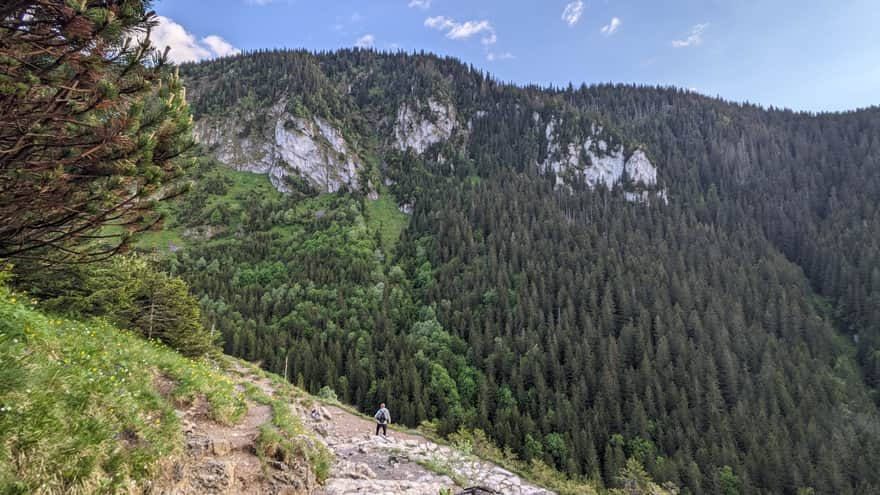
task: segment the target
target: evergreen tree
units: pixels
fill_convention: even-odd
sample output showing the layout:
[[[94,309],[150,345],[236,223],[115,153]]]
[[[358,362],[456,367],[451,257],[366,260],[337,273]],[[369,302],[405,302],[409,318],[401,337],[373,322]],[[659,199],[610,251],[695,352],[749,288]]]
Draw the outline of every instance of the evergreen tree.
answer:
[[[149,1],[133,0],[64,2],[38,0],[5,2],[0,9],[0,243],[0,258],[30,258],[52,256],[54,261],[107,256],[126,247],[130,233],[152,227],[160,218],[153,210],[154,201],[177,193],[172,183],[181,173],[179,155],[189,147],[190,119],[181,82],[166,66],[165,54],[157,53],[150,44],[149,31],[158,22],[154,13],[148,11]],[[107,225],[115,225],[119,233],[99,229]]]

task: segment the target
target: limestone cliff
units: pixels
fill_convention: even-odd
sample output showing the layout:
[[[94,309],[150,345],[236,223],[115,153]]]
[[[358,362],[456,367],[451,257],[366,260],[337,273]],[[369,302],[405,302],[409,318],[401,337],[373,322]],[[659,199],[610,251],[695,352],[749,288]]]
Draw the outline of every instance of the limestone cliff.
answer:
[[[557,187],[565,186],[567,180],[574,180],[579,174],[590,188],[594,188],[603,185],[609,189],[619,186],[626,187],[624,197],[631,202],[649,203],[651,196],[655,196],[667,202],[665,189],[658,186],[657,169],[649,159],[644,149],[637,148],[628,153],[624,145],[620,143],[610,144],[610,140],[616,136],[609,133],[600,125],[593,124],[585,136],[573,141],[563,141],[557,131],[560,122],[554,117],[549,120],[544,129],[544,136],[547,144],[545,158],[538,166],[545,173],[555,175]],[[540,123],[540,118],[536,113],[535,118],[536,123]]]
[[[286,102],[282,100],[263,111],[232,110],[229,116],[207,115],[195,122],[194,130],[197,140],[220,161],[238,170],[267,174],[276,188],[286,192],[298,181],[304,182],[317,192],[335,192],[344,187],[362,192],[375,199],[380,177],[372,181],[360,153],[364,152],[348,141],[339,127],[327,119],[315,116],[294,116],[286,109]],[[595,122],[572,134],[571,126],[562,133],[563,117],[551,113],[543,117],[535,111],[532,116],[535,132],[543,135],[544,143],[537,166],[542,173],[553,175],[558,189],[567,189],[576,181],[582,181],[592,188],[603,186],[609,189],[622,188],[626,201],[648,204],[654,199],[668,203],[666,189],[659,184],[657,169],[643,147],[625,147],[620,136]],[[434,145],[460,139],[466,143],[477,120],[498,118],[492,108],[460,113],[452,103],[436,97],[429,97],[423,100],[412,100],[399,104],[395,112],[386,116],[387,127],[375,126],[380,142],[391,142],[389,147],[370,150],[379,154],[411,151],[441,165],[446,161],[440,153],[428,155]],[[401,211],[412,213],[412,203],[404,201],[400,206]],[[367,143],[372,137],[358,136],[355,140]]]
[[[241,111],[235,116],[207,116],[195,122],[194,133],[197,141],[207,148],[218,160],[238,170],[267,174],[275,187],[282,191],[290,191],[289,177],[303,179],[313,189],[320,192],[334,192],[345,186],[351,189],[359,189],[359,172],[365,167],[356,149],[346,140],[341,131],[328,121],[318,117],[296,117],[287,112],[283,101],[274,105],[264,113]]]
[[[420,154],[425,152],[431,145],[450,138],[456,126],[456,112],[452,105],[443,103],[433,98],[429,98],[425,104],[404,104],[399,107],[394,128],[395,147],[399,150],[404,151],[411,149]]]

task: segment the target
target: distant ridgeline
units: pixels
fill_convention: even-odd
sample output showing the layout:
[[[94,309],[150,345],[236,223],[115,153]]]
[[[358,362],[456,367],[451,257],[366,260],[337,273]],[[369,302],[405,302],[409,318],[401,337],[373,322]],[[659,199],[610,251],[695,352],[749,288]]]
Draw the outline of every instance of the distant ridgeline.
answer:
[[[658,482],[669,481],[696,493],[880,493],[880,414],[880,110],[814,116],[727,103],[677,89],[606,85],[556,90],[503,84],[455,59],[355,50],[316,54],[299,51],[261,52],[182,66],[198,138],[208,155],[193,174],[194,190],[172,207],[160,248],[175,247],[164,263],[192,285],[207,317],[223,335],[227,352],[254,360],[315,392],[328,385],[343,399],[367,411],[383,400],[406,425],[428,421],[444,435],[462,428],[479,429],[523,460],[541,460],[566,472],[614,486],[629,457],[640,461]],[[270,183],[243,171],[266,174]]]

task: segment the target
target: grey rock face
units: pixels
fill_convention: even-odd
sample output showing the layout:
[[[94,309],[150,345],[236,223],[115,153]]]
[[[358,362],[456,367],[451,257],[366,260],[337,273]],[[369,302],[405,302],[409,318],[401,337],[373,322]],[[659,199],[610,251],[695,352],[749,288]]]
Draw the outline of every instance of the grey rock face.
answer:
[[[551,119],[546,125],[544,132],[547,140],[547,154],[545,160],[538,167],[545,173],[554,174],[557,187],[564,186],[567,177],[580,174],[591,189],[603,185],[610,190],[623,182],[624,177],[628,177],[633,186],[640,188],[640,191],[625,191],[627,201],[647,204],[650,197],[655,195],[666,201],[666,191],[658,187],[656,167],[651,162],[643,149],[637,149],[627,156],[624,147],[620,144],[613,146],[601,137],[603,130],[601,126],[593,125],[588,136],[581,142],[560,142],[557,130],[559,124],[556,119]]]
[[[320,118],[296,118],[285,111],[284,102],[280,102],[259,118],[254,114],[231,117],[206,117],[194,123],[194,135],[218,160],[238,170],[268,175],[273,185],[278,189],[286,192],[289,188],[285,180],[287,176],[300,177],[316,190],[323,192],[334,192],[345,186],[354,189],[358,188],[358,173],[364,166],[356,151],[345,139],[341,132],[328,122]],[[257,128],[257,122],[262,122],[262,127]]]
[[[411,149],[420,154],[424,153],[430,145],[437,143],[450,138],[456,125],[456,118],[455,109],[450,105],[442,103],[430,97],[425,107],[415,107],[405,104],[398,109],[397,117],[394,130],[395,142],[395,147],[402,151]]]

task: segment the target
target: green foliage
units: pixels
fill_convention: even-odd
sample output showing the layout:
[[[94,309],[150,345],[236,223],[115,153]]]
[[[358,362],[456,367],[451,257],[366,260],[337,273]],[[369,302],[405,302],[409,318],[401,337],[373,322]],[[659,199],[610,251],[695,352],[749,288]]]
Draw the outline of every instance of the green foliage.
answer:
[[[22,271],[21,285],[30,288],[33,294],[43,299],[46,307],[56,312],[78,317],[103,316],[117,326],[136,331],[146,338],[160,341],[186,355],[196,356],[217,351],[217,341],[202,325],[198,302],[189,292],[188,286],[183,280],[160,271],[145,258],[137,256],[122,256],[103,262],[77,266],[54,272],[50,278],[38,267]]]
[[[124,493],[132,484],[155,478],[167,461],[182,453],[183,441],[181,429],[174,411],[175,402],[183,403],[203,395],[207,400],[211,417],[220,422],[233,422],[243,414],[245,407],[231,380],[219,373],[209,361],[187,359],[154,341],[150,342],[97,320],[86,322],[49,316],[38,308],[35,301],[0,287],[0,446],[0,484],[6,493]],[[159,380],[167,383],[160,393]]]
[[[384,252],[386,259],[391,259],[393,255],[398,239],[408,223],[408,216],[401,212],[394,197],[387,192],[383,192],[376,201],[365,200],[365,211],[367,216],[368,226],[379,233],[380,245]]]
[[[395,205],[383,197],[378,203],[389,203],[376,211],[365,211],[372,204],[340,194],[307,197],[267,194],[261,190],[247,190],[255,175],[232,173],[205,160],[196,171],[194,190],[178,202],[174,217],[178,229],[192,228],[210,220],[210,210],[223,209],[234,224],[207,242],[189,244],[186,250],[169,255],[163,263],[170,272],[185,276],[200,299],[205,316],[224,337],[225,351],[266,362],[268,368],[283,374],[284,362],[288,362],[288,377],[304,377],[303,386],[315,394],[325,385],[337,389],[343,401],[355,402],[364,409],[371,408],[400,385],[373,382],[378,367],[367,359],[396,337],[381,338],[376,332],[396,333],[408,329],[400,326],[413,312],[409,277],[399,265],[388,265],[389,257],[381,256],[380,228],[388,223],[374,221],[378,218],[400,218]],[[430,331],[403,338],[412,340],[409,366],[428,381],[432,361],[455,367],[454,381],[460,376],[470,395],[476,394],[476,384],[463,358],[463,343],[444,332],[435,335]],[[352,353],[352,359],[329,362],[324,355],[318,362],[313,348],[324,333],[332,334],[336,353]],[[428,406],[411,400],[412,410],[396,410],[395,416],[410,422]],[[455,389],[443,377],[449,371],[435,372],[437,386],[449,392]],[[389,325],[377,328],[375,315],[386,311]],[[228,187],[201,186],[220,181],[215,177],[229,177]],[[449,403],[459,402],[453,395],[439,397]],[[355,397],[350,392],[356,386],[360,391]],[[407,380],[403,373],[393,380]],[[447,420],[447,428],[458,428]],[[271,187],[263,177],[263,186]]]
[[[568,458],[569,452],[564,439],[559,433],[554,432],[545,436],[544,441],[544,445],[546,450],[552,457],[557,465],[564,465],[564,461]]]
[[[673,495],[679,492],[675,488],[667,486],[662,487],[653,482],[641,463],[635,459],[630,458],[619,474],[618,481],[621,487],[620,489],[610,490],[613,495]]]
[[[529,460],[534,458],[539,459],[543,458],[544,453],[543,444],[539,441],[534,438],[531,433],[527,433],[524,441],[525,447],[525,451],[526,459]]]
[[[147,0],[114,0],[103,2],[65,2],[37,0],[7,4],[0,18],[0,92],[4,101],[0,114],[0,244],[0,258],[32,259],[39,258],[75,262],[103,258],[127,247],[132,232],[147,230],[161,220],[154,203],[179,193],[186,187],[178,182],[186,162],[179,157],[191,146],[191,120],[181,81],[167,65],[165,54],[157,52],[150,46],[149,31],[158,21]],[[101,230],[109,224],[117,229]]]
[[[734,473],[730,466],[722,466],[718,472],[718,482],[721,495],[738,495],[741,493],[740,482],[739,478]]]
[[[332,388],[328,386],[323,386],[319,391],[317,395],[322,400],[326,402],[333,403],[338,403],[338,397],[336,393]]]
[[[359,194],[268,196],[244,193],[220,208],[230,194],[205,190],[185,200],[175,221],[188,226],[210,224],[213,205],[221,209],[227,232],[168,257],[167,266],[192,284],[209,319],[223,332],[227,352],[264,361],[268,369],[280,371],[289,359],[290,376],[314,393],[327,385],[364,411],[384,399],[404,424],[425,423],[442,433],[475,428],[519,458],[529,459],[530,473],[563,472],[577,481],[586,477],[621,489],[630,480],[639,487],[645,473],[694,493],[720,491],[721,469],[729,465],[742,493],[784,493],[811,486],[818,493],[871,493],[880,487],[876,397],[868,385],[880,384],[878,255],[879,219],[873,200],[880,190],[876,108],[847,115],[803,115],[711,100],[678,90],[609,85],[561,89],[519,88],[500,83],[463,63],[431,56],[344,51],[331,54],[275,51],[185,67],[185,75],[198,89],[196,106],[202,114],[269,104],[290,93],[298,112],[333,118],[358,143],[386,143],[399,105],[434,98],[453,104],[463,124],[481,110],[491,118],[473,119],[466,138],[457,135],[419,155],[376,144],[374,152],[396,201],[416,205],[396,243]],[[599,122],[606,142],[644,146],[656,164],[670,204],[627,204],[617,188],[593,190],[575,179],[567,191],[535,167],[549,153],[545,126],[553,118],[562,139],[580,139]],[[238,286],[236,274],[254,275]]]

